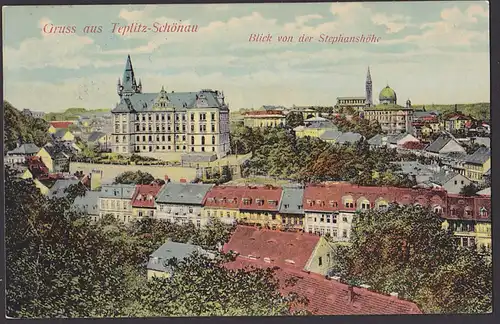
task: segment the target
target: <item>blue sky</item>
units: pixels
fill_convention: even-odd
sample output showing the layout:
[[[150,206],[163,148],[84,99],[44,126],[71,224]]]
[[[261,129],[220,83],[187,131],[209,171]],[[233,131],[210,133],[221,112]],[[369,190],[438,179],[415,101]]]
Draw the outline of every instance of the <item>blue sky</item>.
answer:
[[[158,92],[163,84],[168,91],[195,91],[205,88],[223,90],[232,109],[259,107],[263,105],[334,105],[337,96],[363,96],[367,66],[371,67],[375,98],[387,83],[397,92],[400,104],[409,98],[415,103],[460,103],[490,101],[488,3],[482,1],[442,2],[270,4],[168,5],[140,6],[4,7],[4,98],[17,107],[48,111],[60,111],[70,107],[100,108],[113,107],[118,100],[115,83],[122,74],[127,54],[131,55],[136,76],[142,80],[144,92]],[[198,33],[137,33],[124,36],[111,33],[112,23],[125,25],[136,22],[151,26],[155,22],[193,24],[199,25]],[[299,36],[304,34],[316,37],[311,43],[248,43],[250,33]],[[382,40],[375,44],[344,43],[328,44],[318,42],[320,34],[354,36],[374,34]],[[42,27],[49,23],[56,25],[75,25],[78,33],[66,35],[42,34]],[[88,25],[103,26],[101,34],[85,34],[82,29]]]

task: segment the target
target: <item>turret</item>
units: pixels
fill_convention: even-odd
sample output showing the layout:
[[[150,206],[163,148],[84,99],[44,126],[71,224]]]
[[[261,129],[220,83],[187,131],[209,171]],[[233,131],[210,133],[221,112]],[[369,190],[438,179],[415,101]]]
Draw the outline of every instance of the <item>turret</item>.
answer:
[[[406,108],[411,108],[411,101],[409,98],[406,102]]]
[[[117,85],[117,93],[121,98],[122,96],[123,88],[122,84],[121,86],[120,78],[118,78]]]
[[[373,104],[372,85],[372,81],[371,77],[370,68],[368,67],[367,75],[365,84],[366,98],[366,105],[368,106],[372,106]]]
[[[121,95],[125,96],[129,96],[135,93],[141,93],[142,89],[142,84],[138,85],[137,85],[132,65],[130,55],[128,55],[127,58],[125,69],[123,75],[121,89]]]

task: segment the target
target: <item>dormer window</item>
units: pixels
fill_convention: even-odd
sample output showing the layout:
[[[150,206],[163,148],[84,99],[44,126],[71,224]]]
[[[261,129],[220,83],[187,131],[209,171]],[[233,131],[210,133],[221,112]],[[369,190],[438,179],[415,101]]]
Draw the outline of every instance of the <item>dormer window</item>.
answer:
[[[271,263],[271,259],[269,257],[265,257],[263,260],[265,261],[263,262],[270,263]]]
[[[335,202],[334,201],[330,201],[329,204],[332,208],[333,207],[335,206]]]
[[[233,198],[233,203],[236,204],[237,204],[237,198]]]
[[[320,200],[316,200],[316,204],[321,205],[322,203],[322,201]]]
[[[483,217],[488,217],[488,212],[485,207],[481,207],[480,212],[480,216]]]
[[[248,258],[252,260],[256,260],[257,258],[257,256],[252,255],[248,255]]]
[[[289,205],[288,204],[284,204],[284,208],[287,209],[288,209]]]
[[[264,201],[261,199],[256,199],[256,201],[257,205],[262,206]]]
[[[314,205],[313,204],[312,200],[308,199],[307,202],[309,205],[310,206]]]
[[[285,263],[290,264],[295,264],[295,262],[293,260],[287,259],[286,258]]]
[[[276,205],[276,201],[274,200],[268,200],[268,204],[273,205],[273,206]]]

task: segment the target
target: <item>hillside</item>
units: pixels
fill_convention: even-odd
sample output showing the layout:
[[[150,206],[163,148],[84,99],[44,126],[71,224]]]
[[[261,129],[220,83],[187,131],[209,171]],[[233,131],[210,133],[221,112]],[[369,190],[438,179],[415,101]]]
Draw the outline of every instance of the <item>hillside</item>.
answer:
[[[20,144],[27,143],[33,143],[40,147],[46,144],[50,139],[48,132],[49,124],[44,120],[23,115],[20,111],[15,108],[8,102],[4,100],[4,143],[6,151],[14,149],[19,140]]]
[[[467,104],[457,104],[457,110],[476,119],[485,120],[490,120],[490,103],[469,103]],[[455,104],[446,104],[448,105],[440,104],[414,104],[412,105],[415,109],[419,109],[424,106],[425,106],[426,111],[431,111],[435,110],[442,113],[453,112],[455,108]]]
[[[108,112],[112,109],[104,108],[102,109],[88,110],[84,108],[69,108],[64,111],[65,112],[58,113],[54,112],[48,113],[44,116],[44,119],[48,121],[74,120],[78,119],[78,116],[82,114],[94,113],[101,112]]]

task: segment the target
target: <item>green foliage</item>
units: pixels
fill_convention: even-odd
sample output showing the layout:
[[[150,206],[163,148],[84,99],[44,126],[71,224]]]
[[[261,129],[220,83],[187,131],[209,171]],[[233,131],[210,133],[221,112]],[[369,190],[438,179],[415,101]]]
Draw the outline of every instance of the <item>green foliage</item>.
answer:
[[[117,184],[151,184],[155,179],[152,175],[146,172],[139,171],[134,172],[132,171],[127,171],[121,174],[116,177],[114,183]]]
[[[300,112],[291,112],[287,114],[285,120],[285,125],[290,128],[292,129],[298,126],[304,125],[304,121],[303,114]]]
[[[486,147],[486,146],[481,144],[475,143],[472,144],[465,147],[467,155],[468,154],[472,154],[478,150],[479,148]]]
[[[467,104],[457,104],[457,110],[462,113],[475,119],[482,120],[490,120],[490,103],[471,103]],[[453,113],[455,109],[455,104],[442,105],[438,105],[432,104],[430,105],[425,105],[426,111],[437,111],[442,114],[446,114]],[[412,105],[415,107],[423,105]]]
[[[80,115],[95,112],[107,112],[111,110],[107,108],[100,109],[88,110],[84,108],[69,108],[62,112],[59,113],[55,112],[48,113],[43,117],[47,121],[63,121],[76,120],[78,119]]]
[[[42,119],[32,117],[23,115],[22,113],[5,100],[4,103],[4,140],[5,150],[14,150],[19,140],[20,144],[29,143],[33,143],[38,146],[41,147],[50,141],[50,136],[47,131],[49,127],[48,123]]]
[[[173,269],[173,278],[155,278],[147,283],[142,289],[142,306],[141,313],[149,314],[153,316],[229,316],[233,315],[264,316],[289,315],[293,314],[289,309],[290,302],[302,301],[295,295],[282,296],[279,292],[279,282],[273,277],[275,269],[255,269],[249,272],[243,270],[231,271],[226,269],[222,264],[232,259],[227,256],[217,256],[212,259],[205,255],[195,253],[182,261],[172,260],[167,264]]]
[[[463,186],[460,191],[460,194],[466,196],[476,196],[477,192],[481,189],[478,186],[473,183],[470,183],[470,184]]]
[[[425,313],[478,313],[491,311],[492,289],[492,272],[491,263],[474,249],[459,249],[455,238],[452,233],[442,230],[440,218],[429,210],[416,206],[407,206],[403,207],[392,205],[387,212],[373,210],[358,214],[351,235],[352,245],[337,247],[335,270],[347,281],[361,282],[370,285],[373,289],[384,293],[397,292],[404,298],[416,301]]]
[[[168,316],[267,315],[288,315],[291,304],[298,305],[303,301],[295,295],[285,296],[280,295],[272,270],[235,271],[222,267],[222,262],[230,260],[230,256],[216,254],[215,260],[201,255],[194,255],[180,262],[174,259],[171,263],[175,275],[170,279],[157,279],[147,282],[144,264],[150,254],[168,239],[179,242],[193,242],[208,250],[214,250],[227,241],[233,229],[215,220],[206,228],[198,229],[191,225],[178,225],[156,220],[146,219],[127,226],[116,221],[112,215],[106,215],[95,224],[91,223],[88,216],[71,209],[72,199],[80,192],[78,187],[69,188],[69,197],[48,199],[40,193],[31,180],[19,180],[10,169],[6,169],[5,177],[6,219],[6,285],[7,315],[16,318],[62,318]]]
[[[336,116],[333,120],[334,124],[338,127],[339,131],[346,132],[353,132],[358,133],[362,135],[367,139],[369,139],[376,135],[381,133],[382,131],[380,124],[376,121],[369,122],[369,120],[361,118],[356,116],[349,120],[342,116]]]
[[[288,179],[301,182],[343,181],[350,181],[359,185],[376,186],[386,185],[407,187],[415,185],[413,181],[397,173],[397,167],[389,162],[398,160],[399,156],[395,150],[386,148],[370,149],[367,143],[362,141],[354,145],[343,145],[331,144],[316,138],[296,138],[293,132],[277,129],[266,129],[259,131],[258,129],[252,131],[259,134],[252,145],[257,144],[253,155],[247,164],[242,166],[244,176],[256,175],[269,176],[279,179]],[[375,172],[381,175],[374,178]]]

